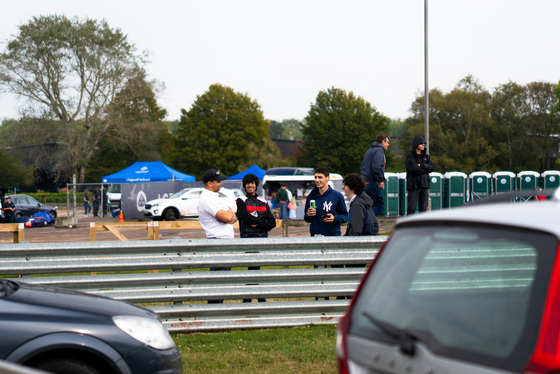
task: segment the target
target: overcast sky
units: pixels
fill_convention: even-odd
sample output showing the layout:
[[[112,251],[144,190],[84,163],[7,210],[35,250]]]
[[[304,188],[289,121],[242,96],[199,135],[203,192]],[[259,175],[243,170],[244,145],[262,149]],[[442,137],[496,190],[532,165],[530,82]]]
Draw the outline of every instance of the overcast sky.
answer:
[[[29,21],[32,16],[57,14],[107,20],[111,27],[121,29],[138,49],[149,52],[148,75],[166,85],[158,97],[160,105],[167,109],[169,120],[180,119],[180,109],[190,109],[197,96],[203,94],[211,84],[218,83],[247,94],[260,104],[266,118],[272,120],[303,119],[320,91],[333,87],[344,89],[364,98],[383,114],[391,118],[407,118],[412,101],[424,91],[424,0],[288,0],[278,1],[256,0],[103,0],[87,1],[65,0],[20,0],[3,3],[0,15],[0,50],[5,51],[7,40],[18,33],[18,26]],[[465,76],[471,74],[488,90],[508,81],[524,84],[535,81],[558,82],[560,78],[560,45],[559,0],[429,0],[429,86],[448,92]],[[0,119],[17,117],[19,100],[0,93]]]

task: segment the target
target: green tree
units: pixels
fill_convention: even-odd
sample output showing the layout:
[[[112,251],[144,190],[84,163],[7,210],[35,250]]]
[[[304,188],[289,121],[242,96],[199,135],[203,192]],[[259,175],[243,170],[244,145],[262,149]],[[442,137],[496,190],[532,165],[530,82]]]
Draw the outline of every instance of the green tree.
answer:
[[[303,139],[304,143],[303,158],[309,166],[325,166],[333,172],[344,174],[351,172],[359,172],[364,155],[377,134],[381,132],[389,133],[389,119],[381,114],[361,97],[355,96],[353,92],[348,92],[334,87],[322,92],[317,95],[316,101],[311,107],[304,121],[302,128]]]
[[[532,170],[538,167],[538,157],[536,148],[532,146],[532,140],[527,136],[528,132],[527,125],[525,120],[528,112],[528,97],[526,87],[513,82],[508,83],[497,86],[492,95],[492,106],[491,113],[493,121],[493,126],[489,128],[488,139],[490,143],[497,153],[495,161],[496,169],[489,171],[505,170],[509,171]]]
[[[128,79],[137,76],[137,72],[143,62],[135,53],[134,47],[120,30],[111,29],[106,21],[70,19],[63,16],[35,16],[30,22],[19,27],[19,34],[7,43],[7,50],[0,55],[0,88],[8,92],[27,98],[36,116],[60,121],[63,127],[57,134],[59,141],[64,144],[66,153],[65,162],[79,177],[80,182],[84,181],[87,167],[101,141],[116,123],[108,119],[107,106],[114,100],[117,93],[121,92]]]
[[[0,149],[0,189],[6,191],[7,188],[11,186],[28,185],[32,183],[33,179],[33,169],[29,167],[25,167],[20,160],[14,157],[6,150]]]
[[[189,111],[182,109],[182,113],[177,131],[177,140],[171,163],[177,169],[196,176],[200,178],[205,170],[209,168],[216,168],[226,175],[236,173],[240,164],[247,163],[250,157],[249,146],[252,142],[258,147],[262,146],[263,140],[268,134],[269,122],[265,119],[258,103],[245,94],[237,93],[231,88],[217,84],[210,86],[208,91],[199,96]]]
[[[460,170],[467,173],[477,170],[492,170],[497,153],[488,142],[487,131],[492,125],[490,113],[491,96],[473,76],[466,76],[449,94],[444,94],[438,89],[430,91],[430,155],[436,164],[438,171],[442,172],[456,170]],[[417,98],[411,108],[413,115],[406,123],[409,140],[403,144],[411,144],[413,136],[424,134],[424,96]]]
[[[167,111],[159,106],[156,99],[154,89],[155,82],[146,81],[145,71],[139,69],[136,76],[128,80],[124,88],[116,95],[114,100],[107,107],[107,118],[115,125],[110,127],[97,149],[88,169],[86,176],[88,181],[98,181],[105,175],[113,173],[126,167],[137,161],[153,160],[165,160],[173,145],[173,138],[169,125],[163,121]]]
[[[527,106],[528,108],[526,118],[527,127],[528,131],[531,136],[532,145],[537,149],[539,164],[536,170],[541,172],[546,170],[553,169],[558,152],[557,136],[560,131],[560,118],[555,111],[559,104],[559,100],[554,91],[556,84],[545,82],[533,82],[526,86],[528,99]]]

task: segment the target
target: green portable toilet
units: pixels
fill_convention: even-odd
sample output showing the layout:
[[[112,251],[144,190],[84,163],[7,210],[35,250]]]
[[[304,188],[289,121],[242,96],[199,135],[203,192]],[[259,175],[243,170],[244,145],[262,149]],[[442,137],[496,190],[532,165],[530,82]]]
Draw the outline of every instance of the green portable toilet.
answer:
[[[492,177],[490,173],[483,171],[477,171],[470,174],[469,177],[470,186],[469,190],[471,202],[472,201],[491,195],[491,189]]]
[[[429,174],[430,178],[430,194],[429,192],[431,203],[431,210],[439,210],[443,208],[443,174],[437,172],[433,172]]]
[[[538,184],[540,175],[538,172],[532,171],[522,171],[517,174],[517,189],[520,191],[536,191],[539,186]]]
[[[492,175],[493,185],[493,194],[505,192],[510,192],[515,190],[515,179],[516,175],[512,172],[508,171],[498,171]]]
[[[384,192],[385,204],[385,208],[382,214],[386,216],[399,216],[399,181],[397,173],[385,172],[385,185]]]
[[[560,187],[560,171],[558,170],[547,170],[541,174],[542,180],[541,186],[544,190],[553,189]]]
[[[455,171],[451,172],[446,172],[443,176],[444,198],[443,204],[444,208],[449,208],[456,207],[464,205],[467,201],[466,184],[467,186],[467,175],[462,172]]]
[[[399,184],[399,213],[401,216],[405,216],[407,212],[408,200],[408,193],[406,187],[406,172],[400,172],[402,173],[397,173]]]

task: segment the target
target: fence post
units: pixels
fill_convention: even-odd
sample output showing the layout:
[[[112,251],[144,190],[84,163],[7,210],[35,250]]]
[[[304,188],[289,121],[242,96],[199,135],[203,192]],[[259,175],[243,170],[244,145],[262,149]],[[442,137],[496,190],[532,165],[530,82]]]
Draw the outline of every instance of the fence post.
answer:
[[[17,225],[17,229],[18,230],[14,231],[13,238],[14,243],[20,243],[24,241],[24,224],[22,223],[18,223]]]
[[[90,240],[91,242],[95,242],[96,240],[96,226],[94,222],[90,222]]]

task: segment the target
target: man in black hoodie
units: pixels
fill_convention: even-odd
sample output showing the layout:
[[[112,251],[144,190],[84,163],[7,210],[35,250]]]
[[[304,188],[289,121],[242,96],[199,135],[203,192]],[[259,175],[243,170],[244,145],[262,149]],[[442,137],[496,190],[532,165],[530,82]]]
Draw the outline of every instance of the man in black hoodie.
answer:
[[[429,174],[435,170],[435,165],[426,151],[425,147],[426,143],[423,137],[417,136],[413,138],[412,151],[408,153],[405,160],[405,165],[407,173],[407,180],[408,202],[407,215],[415,214],[417,206],[420,213],[427,210],[429,197],[430,183],[430,179]]]

